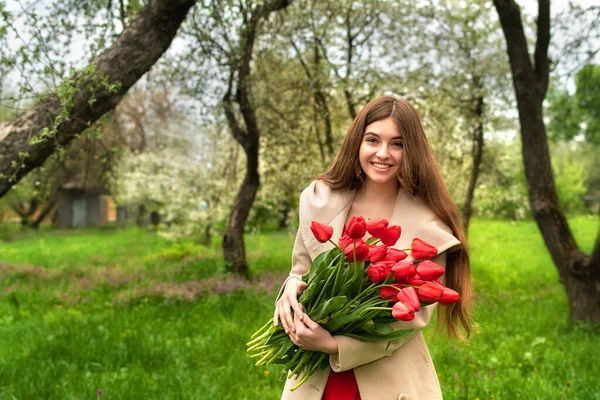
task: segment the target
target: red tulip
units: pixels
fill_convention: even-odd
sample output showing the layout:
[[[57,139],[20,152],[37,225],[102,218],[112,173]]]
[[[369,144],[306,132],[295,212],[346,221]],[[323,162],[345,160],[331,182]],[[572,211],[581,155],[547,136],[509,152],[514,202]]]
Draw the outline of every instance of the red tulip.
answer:
[[[370,246],[369,251],[368,259],[371,263],[379,261],[385,257],[388,251],[388,250],[387,246]]]
[[[397,292],[397,300],[403,302],[412,306],[416,312],[420,310],[420,302],[419,297],[417,291],[414,287],[410,286],[411,287],[404,287],[401,291]]]
[[[409,304],[404,303],[399,301],[400,302],[396,302],[392,308],[392,316],[399,320],[406,321],[410,321],[414,319],[414,313],[415,311],[413,307]]]
[[[374,283],[379,283],[384,281],[387,277],[384,266],[379,264],[371,264],[367,270],[367,274],[370,280]]]
[[[339,240],[338,244],[339,248],[341,248],[343,251],[350,243],[351,245],[354,241],[353,239],[346,235],[342,235]]]
[[[417,267],[417,273],[423,280],[428,281],[436,280],[441,277],[445,273],[444,268],[440,265],[435,263],[430,260],[426,260],[419,263]]]
[[[380,232],[378,236],[385,245],[391,246],[395,245],[397,241],[401,235],[401,227],[398,225],[392,225],[387,227],[387,229]]]
[[[369,254],[369,247],[362,239],[356,240],[356,261],[362,261],[366,260]],[[354,262],[354,250],[355,246],[353,242],[344,248],[344,253],[346,258],[349,262]]]
[[[391,269],[394,274],[394,278],[399,282],[405,282],[407,278],[408,278],[416,274],[416,270],[415,266],[412,262],[406,261],[401,261],[394,264]]]
[[[427,303],[432,303],[436,302],[440,300],[443,294],[445,287],[441,283],[434,281],[429,281],[424,283],[418,290],[419,296],[422,302]]]
[[[386,230],[386,229],[388,225],[388,221],[384,219],[370,219],[366,221],[366,228],[369,233],[375,237],[379,238],[379,233]]]
[[[389,249],[385,258],[387,260],[396,262],[404,260],[407,256],[407,255],[408,254],[401,250],[393,248],[389,248]]]
[[[333,232],[333,227],[320,223],[316,221],[312,221],[310,228],[313,233],[315,237],[319,242],[324,243],[331,239]]]
[[[443,292],[442,295],[441,299],[439,301],[440,304],[445,305],[454,303],[458,301],[460,297],[458,292],[446,287]]]
[[[348,236],[354,239],[362,239],[366,232],[366,224],[364,218],[359,216],[355,216],[351,218],[346,227],[346,232]]]
[[[414,238],[412,242],[411,247],[411,252],[413,259],[417,260],[421,260],[430,259],[434,257],[438,254],[438,250],[430,244],[418,238]]]
[[[409,276],[406,281],[410,285],[416,286],[420,286],[425,282],[418,274],[414,274],[416,275]]]
[[[400,292],[399,290],[391,287],[382,286],[379,291],[380,295],[380,297],[384,300],[392,301],[394,302],[399,301],[397,297]],[[393,284],[391,285],[401,289],[403,287],[399,284]]]
[[[390,275],[391,273],[391,269],[393,265],[393,262],[383,261],[381,261],[377,264],[381,264],[385,271],[386,275],[386,277]]]

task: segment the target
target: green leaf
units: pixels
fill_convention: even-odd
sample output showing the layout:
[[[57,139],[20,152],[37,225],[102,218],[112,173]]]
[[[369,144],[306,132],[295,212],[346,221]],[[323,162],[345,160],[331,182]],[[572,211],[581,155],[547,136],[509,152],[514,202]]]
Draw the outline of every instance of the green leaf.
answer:
[[[329,250],[328,252],[324,252],[320,254],[313,260],[308,276],[308,282],[311,282],[316,276],[317,275],[323,271],[327,266],[326,260],[329,255]]]
[[[383,334],[387,334],[393,332],[394,330],[389,324],[375,323],[374,324],[374,329],[371,331],[374,333]]]
[[[299,297],[298,301],[306,308],[310,307],[310,302],[317,291],[317,290],[322,288],[326,281],[326,277],[318,281],[314,281],[307,285],[306,289],[302,293]]]
[[[388,324],[393,323],[398,321],[396,318],[392,317],[385,317],[381,316],[383,317],[377,317],[373,319],[374,323],[379,324]]]
[[[342,328],[345,325],[356,321],[360,318],[358,316],[350,314],[345,314],[347,315],[342,315],[335,317],[331,319],[325,324],[325,328],[331,333],[335,332]]]
[[[366,332],[371,332],[374,330],[375,326],[375,325],[371,319],[369,319],[359,326],[358,330],[360,330]]]
[[[312,312],[310,316],[313,321],[319,320],[343,306],[347,301],[347,296],[338,296],[329,299]]]

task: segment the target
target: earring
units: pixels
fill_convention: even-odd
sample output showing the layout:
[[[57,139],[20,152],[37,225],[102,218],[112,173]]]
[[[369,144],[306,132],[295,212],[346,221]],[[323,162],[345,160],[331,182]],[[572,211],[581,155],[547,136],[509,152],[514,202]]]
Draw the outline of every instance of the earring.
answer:
[[[356,169],[355,170],[355,175],[360,178],[362,178],[362,175],[363,171],[360,165],[361,164],[357,165]]]

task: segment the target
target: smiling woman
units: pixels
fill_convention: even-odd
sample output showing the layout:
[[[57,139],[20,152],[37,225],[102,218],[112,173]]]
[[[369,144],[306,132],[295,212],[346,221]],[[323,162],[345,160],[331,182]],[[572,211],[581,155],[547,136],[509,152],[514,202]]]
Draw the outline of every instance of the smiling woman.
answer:
[[[460,294],[460,301],[442,312],[439,319],[451,334],[459,336],[459,325],[468,334],[470,330],[469,310],[471,294],[469,256],[459,212],[444,183],[430,149],[417,111],[408,101],[390,96],[383,96],[368,103],[358,114],[352,123],[338,153],[329,168],[302,192],[299,210],[300,223],[292,255],[292,271],[280,290],[274,315],[274,325],[281,324],[293,343],[305,350],[328,353],[330,368],[317,372],[295,391],[290,391],[302,378],[287,380],[282,398],[310,400],[403,399],[442,399],[442,393],[422,331],[429,324],[435,305],[421,307],[414,320],[394,322],[393,329],[412,329],[413,333],[393,342],[369,343],[341,335],[334,336],[304,313],[296,297],[307,287],[302,278],[317,255],[330,245],[313,240],[309,227],[312,220],[333,227],[332,241],[337,242],[343,234],[342,229],[353,217],[390,220],[390,225],[402,227],[402,235],[395,246],[398,250],[408,247],[407,239],[418,237],[435,246],[439,250],[433,261],[445,268],[444,284]]]

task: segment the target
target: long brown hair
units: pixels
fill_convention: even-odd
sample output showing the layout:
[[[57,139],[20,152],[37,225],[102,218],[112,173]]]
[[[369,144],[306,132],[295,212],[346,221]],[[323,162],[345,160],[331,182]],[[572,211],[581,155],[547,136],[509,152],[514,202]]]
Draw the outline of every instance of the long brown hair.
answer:
[[[463,339],[458,324],[462,325],[467,337],[470,335],[471,327],[470,309],[472,293],[470,277],[470,263],[467,239],[463,228],[461,215],[443,180],[437,164],[430,149],[418,112],[408,101],[391,96],[382,96],[371,101],[360,111],[352,123],[335,158],[327,170],[316,179],[323,179],[333,189],[345,188],[352,190],[360,190],[365,184],[366,176],[360,167],[359,152],[366,127],[374,122],[391,117],[395,120],[402,136],[404,153],[398,177],[401,186],[410,196],[419,197],[440,220],[450,227],[462,246],[460,250],[447,254],[446,262],[445,285],[460,293],[460,301],[454,304],[438,308],[438,315],[447,327],[449,334]]]

